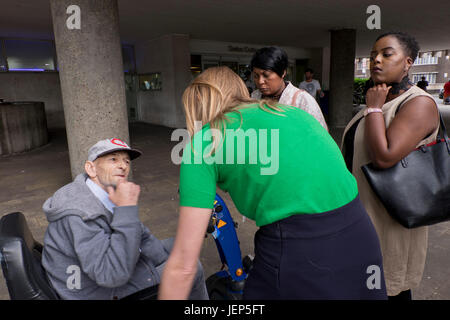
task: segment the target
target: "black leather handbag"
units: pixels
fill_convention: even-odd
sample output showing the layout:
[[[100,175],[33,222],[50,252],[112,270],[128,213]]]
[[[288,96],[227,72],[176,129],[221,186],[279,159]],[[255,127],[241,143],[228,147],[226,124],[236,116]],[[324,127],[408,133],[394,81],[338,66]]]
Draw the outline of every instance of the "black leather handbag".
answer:
[[[450,220],[450,143],[441,114],[440,116],[440,124],[443,137],[430,144],[417,148],[391,168],[383,169],[374,167],[372,163],[362,166],[361,168],[373,190],[383,204],[390,215],[406,228],[412,228],[429,225]]]

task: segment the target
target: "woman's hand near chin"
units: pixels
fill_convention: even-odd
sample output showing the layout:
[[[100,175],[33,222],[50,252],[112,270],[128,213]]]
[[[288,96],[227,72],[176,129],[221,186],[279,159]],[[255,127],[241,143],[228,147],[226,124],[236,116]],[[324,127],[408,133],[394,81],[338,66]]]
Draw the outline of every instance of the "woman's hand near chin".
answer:
[[[367,107],[375,108],[379,108],[381,109],[385,102],[390,89],[391,89],[391,86],[388,87],[385,83],[381,84],[378,84],[368,90],[366,94],[366,103]]]

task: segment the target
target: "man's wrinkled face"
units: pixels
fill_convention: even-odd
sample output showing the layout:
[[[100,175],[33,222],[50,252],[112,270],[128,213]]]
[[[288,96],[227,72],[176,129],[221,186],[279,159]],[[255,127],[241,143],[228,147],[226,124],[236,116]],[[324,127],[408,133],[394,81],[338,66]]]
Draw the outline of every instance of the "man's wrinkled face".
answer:
[[[96,159],[93,163],[95,174],[95,178],[90,178],[95,182],[101,186],[105,191],[107,186],[111,186],[116,187],[120,180],[127,181],[128,176],[129,174],[131,161],[128,153],[123,151],[119,151],[105,155]]]

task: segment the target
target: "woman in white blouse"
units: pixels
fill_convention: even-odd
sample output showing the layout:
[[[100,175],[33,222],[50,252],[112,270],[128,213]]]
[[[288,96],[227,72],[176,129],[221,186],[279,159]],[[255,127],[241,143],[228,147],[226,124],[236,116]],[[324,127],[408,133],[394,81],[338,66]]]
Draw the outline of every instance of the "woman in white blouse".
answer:
[[[285,51],[278,47],[265,47],[256,51],[251,61],[250,67],[253,73],[253,77],[257,90],[252,92],[251,97],[255,99],[272,99],[282,104],[294,106],[299,108],[307,112],[316,118],[327,131],[328,128],[320,108],[316,101],[305,91],[296,87],[289,82],[284,80],[288,65],[288,57]]]

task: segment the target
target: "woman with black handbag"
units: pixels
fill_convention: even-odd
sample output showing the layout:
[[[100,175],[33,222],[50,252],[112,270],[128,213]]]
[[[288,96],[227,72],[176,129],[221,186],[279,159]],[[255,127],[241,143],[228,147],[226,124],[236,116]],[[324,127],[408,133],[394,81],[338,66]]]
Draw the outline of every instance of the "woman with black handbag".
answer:
[[[391,216],[373,191],[363,173],[360,167],[370,163],[379,168],[388,168],[393,166],[419,146],[425,145],[436,140],[439,128],[439,112],[433,97],[409,81],[408,72],[418,54],[419,46],[414,38],[404,33],[392,32],[380,36],[376,41],[370,54],[371,88],[367,91],[366,100],[367,107],[359,112],[349,123],[344,132],[341,149],[349,169],[357,179],[361,199],[372,220],[379,236],[382,252],[387,291],[390,299],[411,299],[411,290],[419,285],[424,269],[427,247],[427,227],[423,227],[408,229],[401,225]]]

